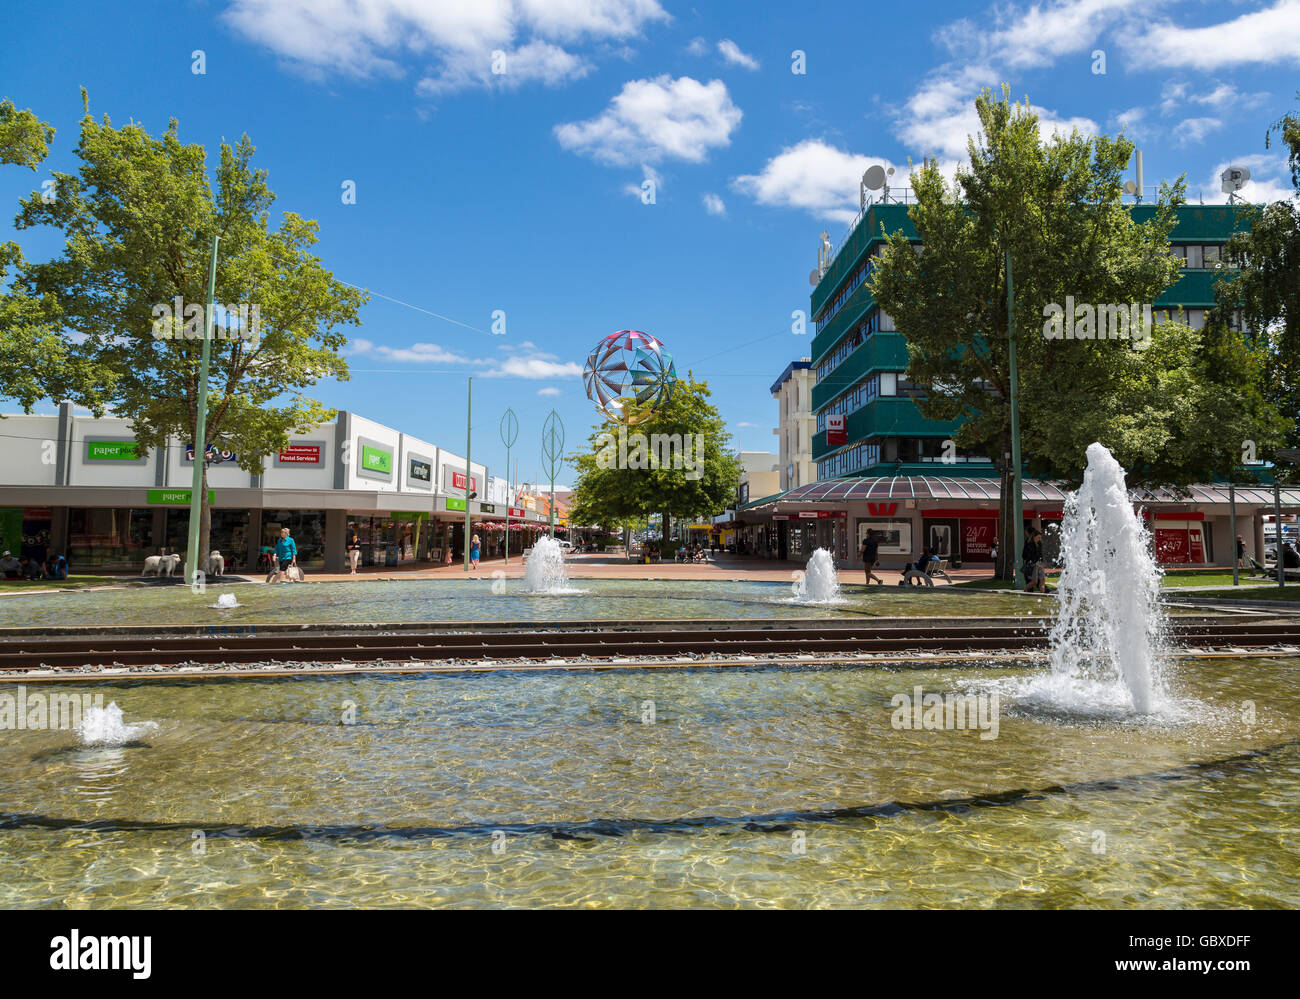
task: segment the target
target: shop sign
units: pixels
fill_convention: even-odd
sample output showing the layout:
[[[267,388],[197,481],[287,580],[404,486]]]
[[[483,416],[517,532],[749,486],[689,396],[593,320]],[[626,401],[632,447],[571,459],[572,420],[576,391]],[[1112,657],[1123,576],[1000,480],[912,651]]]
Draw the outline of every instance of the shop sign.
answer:
[[[451,471],[451,489],[463,492],[466,491],[466,473]],[[469,484],[469,491],[477,491],[477,476],[470,476],[468,480]]]
[[[147,504],[152,505],[179,505],[190,506],[192,499],[192,490],[186,489],[147,489]],[[215,490],[208,490],[208,503],[210,507],[215,504]]]
[[[208,464],[218,464],[231,461],[238,462],[238,454],[226,449],[221,449],[212,443],[208,443],[206,450],[206,460]],[[194,445],[191,443],[186,445],[186,449],[182,460],[183,464],[193,464],[194,458]]]
[[[479,507],[480,512],[484,514],[496,514],[497,512],[496,504],[481,503],[480,502]]]
[[[527,512],[523,508],[513,507],[508,507],[508,514],[509,517],[522,519],[526,517]]]
[[[422,484],[427,484],[431,483],[432,466],[430,462],[419,460],[412,457],[409,462],[408,475],[410,479]]]
[[[317,443],[296,443],[290,445],[278,453],[276,464],[283,465],[320,465],[322,461],[322,445]]]
[[[466,511],[466,502],[464,498],[445,497],[445,508],[450,511]]]
[[[385,474],[391,474],[391,452],[383,449],[362,444],[361,451],[361,465],[362,469]]]
[[[139,444],[135,441],[92,441],[87,441],[86,461],[139,461],[143,458],[139,452]]]
[[[825,421],[826,431],[826,445],[831,447],[836,446],[841,446],[847,443],[846,422],[846,414],[828,414]]]

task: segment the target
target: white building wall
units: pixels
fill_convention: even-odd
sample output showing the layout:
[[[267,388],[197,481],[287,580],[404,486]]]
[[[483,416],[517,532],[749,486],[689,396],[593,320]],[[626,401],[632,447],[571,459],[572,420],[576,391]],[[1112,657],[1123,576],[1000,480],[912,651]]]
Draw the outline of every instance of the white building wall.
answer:
[[[4,454],[0,466],[0,483],[8,485],[54,485],[56,481],[58,445],[58,417],[46,416],[12,415],[0,420],[0,453]]]

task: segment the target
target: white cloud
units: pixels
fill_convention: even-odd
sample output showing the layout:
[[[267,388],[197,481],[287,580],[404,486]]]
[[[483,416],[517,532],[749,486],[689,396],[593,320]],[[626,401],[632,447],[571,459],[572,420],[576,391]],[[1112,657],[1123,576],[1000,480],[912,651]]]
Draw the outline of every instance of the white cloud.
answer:
[[[932,75],[907,102],[897,120],[898,134],[919,156],[934,155],[943,160],[966,161],[969,138],[978,135],[980,125],[974,102],[980,91],[988,86],[997,95],[999,74],[987,65],[972,65],[954,71],[944,70]],[[1101,131],[1096,122],[1087,117],[1061,117],[1055,111],[1031,104],[1031,110],[1039,116],[1039,130],[1045,141],[1055,133],[1067,135],[1076,127],[1083,135],[1096,135]]]
[[[847,223],[860,211],[858,197],[860,179],[869,166],[877,164],[887,167],[894,165],[882,159],[849,153],[819,140],[806,140],[795,146],[786,148],[766,163],[759,174],[737,176],[732,182],[732,188],[751,197],[760,204],[802,208],[817,217]],[[901,185],[907,172],[904,168],[897,182]]]
[[[1185,67],[1206,70],[1230,66],[1254,64],[1275,65],[1287,64],[1300,65],[1300,0],[1277,0],[1271,6],[1213,25],[1191,28],[1180,27],[1167,20],[1145,22],[1144,29],[1128,37],[1125,43],[1131,52],[1147,66]]]
[[[741,50],[737,44],[730,39],[723,39],[717,43],[717,49],[727,63],[740,66],[747,69],[757,70],[761,67],[757,59]]]
[[[705,55],[708,51],[708,44],[705,38],[697,36],[691,40],[687,46],[686,51],[690,54],[697,57]]]
[[[538,390],[537,395],[545,397],[556,397],[563,394],[562,390],[557,387],[549,386]]]
[[[702,200],[708,214],[718,216],[725,216],[726,212],[726,207],[721,197],[713,193],[704,193]]]
[[[554,133],[563,148],[610,165],[659,162],[665,159],[679,159],[697,163],[706,159],[710,149],[729,146],[731,134],[739,124],[743,113],[734,105],[723,82],[715,79],[706,84],[686,76],[674,80],[665,74],[654,79],[629,81],[601,115],[585,121],[555,125]]]
[[[479,376],[492,378],[555,379],[579,377],[582,372],[581,366],[573,362],[562,361],[555,355],[543,352],[530,341],[500,345],[498,350],[508,356],[497,358],[473,358],[447,349],[436,344],[419,342],[406,346],[393,346],[377,344],[367,339],[353,339],[349,345],[347,353],[403,364],[448,364],[474,366]]]
[[[1222,122],[1219,118],[1207,117],[1198,117],[1183,120],[1176,129],[1179,144],[1184,146],[1201,142],[1212,132],[1222,127]]]
[[[485,377],[513,377],[533,380],[578,377],[582,375],[582,367],[574,362],[563,362],[548,360],[538,357],[512,357],[507,359],[496,368],[487,370],[483,373]]]
[[[935,37],[957,56],[969,62],[992,62],[1015,69],[1039,68],[1054,64],[1060,57],[1093,50],[1105,30],[1132,18],[1130,0],[1055,0],[1055,2],[1033,3],[1024,9],[1008,5],[995,5],[978,20],[963,18],[938,30]],[[1168,0],[1149,0],[1147,10],[1159,5]]]
[[[535,80],[553,84],[589,73],[588,61],[555,43],[602,45],[635,37],[649,24],[671,20],[656,0],[360,0],[232,0],[223,17],[243,36],[268,48],[296,69],[321,79],[332,73],[353,77],[400,76],[405,72],[404,62],[417,60],[434,69],[421,80],[422,93],[442,92],[470,85],[510,87]],[[507,53],[507,73],[498,76],[491,73],[492,52]]]
[[[439,74],[422,78],[416,86],[416,93],[422,96],[434,96],[463,89],[474,84],[485,86],[495,85],[502,89],[516,89],[528,83],[539,82],[547,86],[557,86],[565,82],[587,76],[595,68],[590,62],[548,42],[535,40],[516,50],[500,50],[499,57],[490,54],[485,61],[479,53],[455,53],[447,57]],[[494,64],[500,71],[494,71]]]
[[[417,342],[407,347],[394,347],[377,344],[367,339],[358,338],[350,341],[348,352],[390,361],[405,363],[428,363],[469,364],[472,359],[432,343]]]
[[[1115,114],[1115,123],[1130,140],[1140,140],[1145,138],[1151,133],[1145,124],[1146,109],[1140,107],[1134,107]]]

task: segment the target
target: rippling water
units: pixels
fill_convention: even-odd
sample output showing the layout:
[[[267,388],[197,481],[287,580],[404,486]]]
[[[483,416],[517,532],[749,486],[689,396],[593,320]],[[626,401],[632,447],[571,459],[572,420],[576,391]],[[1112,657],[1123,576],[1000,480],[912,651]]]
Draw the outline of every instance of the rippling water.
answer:
[[[492,580],[355,581],[271,586],[255,585],[209,586],[205,594],[195,594],[182,585],[90,591],[58,591],[0,599],[0,627],[25,626],[191,624],[244,624],[302,620],[328,623],[554,620],[595,619],[633,621],[694,618],[744,619],[843,616],[989,616],[1049,614],[1055,600],[958,590],[887,587],[844,589],[845,603],[832,606],[795,604],[791,584],[769,582],[602,580],[577,580],[582,595],[527,596],[521,580],[507,580],[503,592],[493,593]],[[222,590],[236,593],[240,606],[228,609],[214,607]]]
[[[123,708],[126,723],[159,723],[139,744],[109,748],[81,747],[74,731],[0,732],[0,905],[441,906],[495,905],[792,907],[866,905],[1173,906],[1294,906],[1300,902],[1296,815],[1300,810],[1300,694],[1295,659],[1187,659],[1174,672],[1181,713],[1165,720],[1062,714],[1029,697],[1028,668],[750,670],[329,678],[101,684],[92,689]],[[920,686],[928,692],[1000,693],[1001,719],[996,740],[972,731],[911,731],[892,728],[891,698]]]

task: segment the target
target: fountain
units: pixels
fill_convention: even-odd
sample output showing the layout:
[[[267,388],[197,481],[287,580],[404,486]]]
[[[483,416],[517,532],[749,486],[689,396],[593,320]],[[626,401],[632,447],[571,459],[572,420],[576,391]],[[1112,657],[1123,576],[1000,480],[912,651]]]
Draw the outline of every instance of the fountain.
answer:
[[[1067,498],[1061,532],[1061,549],[1064,565],[1058,585],[1058,615],[1050,637],[1054,677],[1066,681],[1092,681],[1110,689],[1112,699],[1122,682],[1134,710],[1144,714],[1157,710],[1165,700],[1159,670],[1163,616],[1159,601],[1161,571],[1154,561],[1149,533],[1127,496],[1124,470],[1104,446],[1095,442],[1087,448],[1087,466],[1080,489]]]
[[[224,592],[218,595],[217,602],[213,607],[216,609],[234,609],[241,606],[238,602],[235,593]]]
[[[524,589],[528,594],[567,595],[585,593],[586,591],[574,589],[569,584],[562,546],[553,538],[543,536],[536,541],[526,564],[524,578]]]
[[[797,578],[793,586],[794,592],[794,600],[799,603],[836,604],[844,602],[840,595],[840,586],[832,557],[827,550],[820,548],[814,551],[807,564],[805,572]]]
[[[105,746],[114,747],[126,745],[157,729],[158,725],[154,721],[131,724],[124,723],[122,710],[112,701],[107,707],[87,706],[76,730],[83,746]]]

